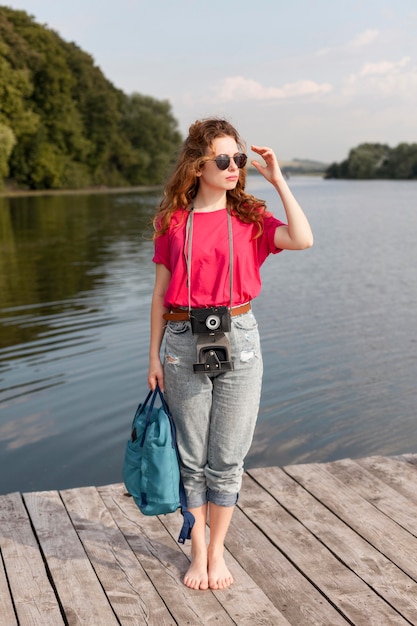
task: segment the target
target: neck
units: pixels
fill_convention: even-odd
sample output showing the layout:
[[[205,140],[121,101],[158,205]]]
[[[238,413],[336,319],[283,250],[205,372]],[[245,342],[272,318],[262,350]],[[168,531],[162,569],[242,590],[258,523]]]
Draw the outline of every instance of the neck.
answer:
[[[204,212],[208,212],[215,211],[226,208],[227,204],[227,200],[226,193],[217,194],[203,193],[199,190],[194,200],[193,205],[195,211]]]

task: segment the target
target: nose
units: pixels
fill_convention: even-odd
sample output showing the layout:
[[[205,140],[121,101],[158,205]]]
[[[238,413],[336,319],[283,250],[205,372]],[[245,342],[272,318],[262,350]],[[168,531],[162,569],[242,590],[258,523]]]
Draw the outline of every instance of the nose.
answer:
[[[237,166],[233,157],[231,157],[229,163],[228,170],[234,170],[238,169],[238,166]]]

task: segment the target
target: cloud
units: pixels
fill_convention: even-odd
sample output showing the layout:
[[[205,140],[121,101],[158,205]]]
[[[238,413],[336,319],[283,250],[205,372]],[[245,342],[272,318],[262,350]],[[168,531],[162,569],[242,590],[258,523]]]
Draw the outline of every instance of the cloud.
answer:
[[[377,39],[379,35],[379,31],[376,29],[368,29],[360,33],[352,40],[346,46],[351,49],[358,49],[367,46],[373,42]]]
[[[308,97],[326,94],[332,91],[332,86],[328,83],[320,83],[310,80],[303,80],[292,83],[287,83],[279,87],[266,87],[257,81],[240,76],[226,77],[215,90],[213,101],[222,102],[240,101],[245,100],[268,101],[284,100]]]
[[[368,29],[356,35],[351,41],[343,43],[338,46],[322,48],[316,51],[314,56],[318,58],[325,57],[337,53],[356,52],[369,45],[379,38],[380,34],[380,31],[376,29]]]
[[[355,74],[348,75],[342,90],[344,96],[359,96],[368,95],[380,98],[386,98],[393,97],[397,99],[415,100],[417,97],[417,66],[410,65],[411,58],[407,56],[397,61],[382,61],[374,63],[369,62],[364,64],[360,70]]]
[[[410,57],[402,57],[404,58],[397,62],[384,61],[376,63],[366,63],[362,68],[359,73],[360,76],[383,75],[396,74],[400,73],[401,70],[408,65],[410,61]]]

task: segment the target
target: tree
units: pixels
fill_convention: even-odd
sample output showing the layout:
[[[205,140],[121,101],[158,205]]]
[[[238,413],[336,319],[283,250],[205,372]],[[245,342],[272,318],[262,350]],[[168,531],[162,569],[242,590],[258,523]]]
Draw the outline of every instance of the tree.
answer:
[[[132,184],[140,184],[146,181],[153,183],[159,183],[166,177],[168,169],[172,162],[173,156],[178,149],[181,139],[177,124],[171,112],[171,107],[168,101],[158,101],[149,96],[144,96],[136,93],[125,99],[121,124],[122,131],[130,140],[135,152],[136,160],[129,168],[129,179]]]
[[[395,148],[391,148],[385,144],[378,144],[364,143],[349,151],[348,159],[339,163],[333,163],[326,169],[325,178],[371,179],[375,178],[400,179],[417,179],[417,144],[411,144],[401,143]]]
[[[16,142],[16,138],[11,128],[0,123],[0,190],[3,185],[3,179],[7,177],[9,173],[9,168],[8,161],[13,148]]]
[[[389,153],[389,148],[387,145],[365,143],[350,151],[348,159],[348,178],[365,179],[375,178],[378,169],[383,164]]]
[[[10,137],[14,137],[11,153],[7,153],[9,176],[14,185],[32,189],[84,187],[90,185],[119,186],[133,184],[156,184],[161,182],[181,139],[169,103],[138,94],[127,96],[108,81],[91,57],[74,44],[63,41],[56,32],[38,24],[23,11],[15,11],[6,7],[0,7],[0,122],[11,131],[7,145],[11,146]],[[0,175],[2,181],[6,171],[4,147]]]
[[[417,144],[411,144],[401,143],[391,151],[390,157],[388,163],[391,176],[398,179],[417,179]]]

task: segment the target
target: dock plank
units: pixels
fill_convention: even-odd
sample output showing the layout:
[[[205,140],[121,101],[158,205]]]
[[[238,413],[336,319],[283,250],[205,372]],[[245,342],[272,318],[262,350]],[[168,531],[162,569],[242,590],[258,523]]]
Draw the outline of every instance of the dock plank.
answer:
[[[342,626],[348,623],[337,611],[333,606],[324,601],[323,596],[311,583],[283,554],[270,540],[264,533],[259,531],[242,509],[238,508],[235,512],[227,539],[227,547],[275,605],[285,616],[290,623],[299,626]]]
[[[356,462],[396,490],[413,503],[417,503],[417,466],[402,459],[391,458],[389,457],[374,456],[367,458],[357,459]]]
[[[240,498],[246,513],[269,538],[286,556],[325,596],[330,603],[338,609],[347,620],[357,624],[362,619],[368,626],[405,625],[406,621],[382,599],[371,591],[368,585],[340,562],[329,549],[325,546],[302,524],[283,508],[269,493],[264,490],[251,478],[245,476],[244,487]]]
[[[82,624],[94,626],[101,624],[108,626],[117,625],[118,622],[74,528],[57,491],[27,493],[23,495],[43,553],[54,581],[55,586],[61,603],[70,624]]]
[[[416,524],[417,514],[417,502],[411,501],[388,484],[379,478],[355,461],[350,459],[345,459],[340,461],[327,464],[327,470],[347,485],[351,487],[362,497],[391,519],[415,536],[417,536],[417,528]],[[416,467],[414,486],[417,484],[417,469]]]
[[[13,602],[19,624],[40,624],[40,617],[45,626],[57,626],[64,623],[56,596],[51,586],[39,548],[37,540],[32,529],[29,517],[19,493],[13,493],[1,497],[0,506],[0,543],[2,558],[13,598]]]
[[[406,619],[413,623],[417,624],[417,584],[406,574],[330,511],[280,468],[275,467],[260,470],[256,469],[249,472],[250,476],[259,482],[284,507],[312,532],[314,536],[331,550],[336,557],[359,576],[378,594],[390,604]]]
[[[298,465],[284,467],[285,471],[295,478],[305,488],[340,518],[351,528],[399,567],[415,581],[417,581],[417,542],[416,538],[377,509],[360,495],[352,488],[333,475],[327,468],[327,464]]]
[[[61,496],[79,537],[118,619],[124,625],[143,623],[152,626],[166,626],[175,624],[174,620],[137,559],[104,503],[95,486],[62,491]]]
[[[0,615],[5,624],[9,626],[18,626],[17,619],[14,611],[12,599],[9,588],[3,561],[0,553]]]

